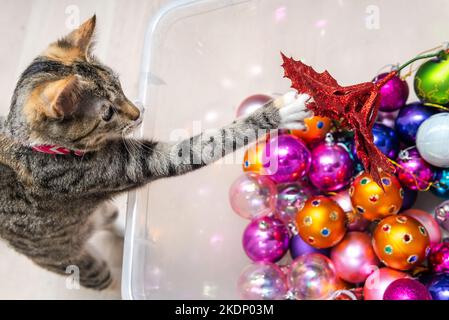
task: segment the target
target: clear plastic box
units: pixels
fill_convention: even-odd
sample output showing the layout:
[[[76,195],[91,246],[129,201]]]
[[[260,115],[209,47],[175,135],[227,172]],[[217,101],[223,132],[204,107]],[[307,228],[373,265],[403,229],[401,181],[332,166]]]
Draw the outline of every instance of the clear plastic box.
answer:
[[[400,0],[396,1],[324,0],[202,0],[196,1],[173,1],[155,17],[149,26],[145,41],[141,72],[139,99],[146,108],[145,120],[138,136],[169,140],[185,133],[194,134],[201,130],[219,127],[233,121],[238,104],[248,96],[257,93],[278,94],[287,91],[290,84],[282,75],[280,51],[300,59],[320,70],[326,68],[344,85],[370,80],[386,64],[404,61],[421,51],[440,44],[447,39],[447,15],[443,12],[449,12],[449,2],[441,0],[429,2]],[[241,173],[242,153],[230,156],[225,160],[234,164],[220,162],[188,175],[158,181],[129,194],[122,285],[122,296],[127,299],[239,299],[236,284],[241,270],[250,262],[244,253],[241,244],[242,232],[247,222],[232,212],[228,199],[228,187]],[[430,210],[439,202],[434,196],[426,194],[420,196],[417,207]],[[432,11],[441,13],[428,16],[422,13]],[[408,101],[417,100],[413,93]]]

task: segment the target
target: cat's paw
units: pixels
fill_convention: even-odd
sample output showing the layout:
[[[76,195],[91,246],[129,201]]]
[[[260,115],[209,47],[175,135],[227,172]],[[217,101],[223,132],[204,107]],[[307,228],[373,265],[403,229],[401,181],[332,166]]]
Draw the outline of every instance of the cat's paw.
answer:
[[[311,102],[311,97],[306,94],[298,94],[294,91],[290,91],[285,94],[274,101],[274,105],[279,109],[280,121],[279,128],[294,130],[305,130],[304,118],[305,119],[314,115],[307,107],[307,103]]]

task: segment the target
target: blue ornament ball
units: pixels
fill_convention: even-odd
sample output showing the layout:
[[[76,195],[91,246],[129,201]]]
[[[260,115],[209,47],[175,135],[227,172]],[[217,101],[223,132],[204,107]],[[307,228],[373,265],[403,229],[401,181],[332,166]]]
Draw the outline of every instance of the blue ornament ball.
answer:
[[[408,104],[401,109],[396,119],[395,124],[395,130],[397,134],[399,139],[403,142],[408,145],[414,145],[416,141],[416,137],[419,126],[428,118],[434,114],[439,113],[437,109],[427,106],[426,106],[418,102]]]
[[[372,134],[373,132],[374,143],[381,152],[389,158],[394,159],[397,157],[399,150],[399,140],[395,131],[392,129],[384,125],[379,123],[375,123],[373,127]]]
[[[406,210],[412,208],[416,201],[418,195],[418,191],[409,189],[407,188],[403,188],[404,192],[403,205],[402,203],[401,211]]]
[[[442,273],[444,274],[439,274],[434,276],[428,285],[428,290],[432,296],[433,300],[449,300],[449,274],[446,274]]]
[[[358,173],[359,173],[365,170],[362,164],[357,155],[356,151],[354,138],[351,136],[346,136],[343,134],[335,134],[334,137],[339,145],[345,148],[347,152],[351,155],[350,156],[354,163],[354,170],[353,172],[355,177]]]
[[[430,189],[430,190],[433,194],[437,196],[445,199],[449,199],[449,169],[441,169],[436,172],[436,178],[434,184]]]

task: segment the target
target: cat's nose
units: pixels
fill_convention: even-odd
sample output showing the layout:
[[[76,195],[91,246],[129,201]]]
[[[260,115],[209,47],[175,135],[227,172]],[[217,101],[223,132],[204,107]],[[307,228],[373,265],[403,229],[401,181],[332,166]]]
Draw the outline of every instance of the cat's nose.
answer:
[[[135,126],[139,126],[142,122],[143,121],[143,117],[145,109],[141,101],[136,100],[135,102],[134,100],[134,104],[139,110],[140,115],[138,119],[136,119],[134,124]]]
[[[122,111],[130,120],[135,121],[139,119],[141,114],[140,109],[132,103],[129,101],[125,101],[122,106]]]

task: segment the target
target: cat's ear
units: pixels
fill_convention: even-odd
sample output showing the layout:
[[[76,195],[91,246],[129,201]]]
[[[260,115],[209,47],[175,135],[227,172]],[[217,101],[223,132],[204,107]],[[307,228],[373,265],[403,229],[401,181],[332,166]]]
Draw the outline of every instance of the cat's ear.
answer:
[[[71,63],[75,60],[80,59],[87,60],[89,57],[92,49],[96,23],[96,14],[86,21],[78,28],[74,30],[69,34],[56,42],[51,44],[43,54],[43,55],[53,59],[60,60],[67,63]]]
[[[39,93],[40,111],[45,114],[45,116],[49,118],[60,119],[72,115],[77,109],[79,105],[79,80],[77,76],[70,76],[70,77],[52,82],[45,85]]]
[[[73,31],[63,39],[67,42],[73,47],[78,48],[82,53],[87,54],[91,46],[94,35],[96,23],[96,15],[95,15],[85,22],[77,29]]]

